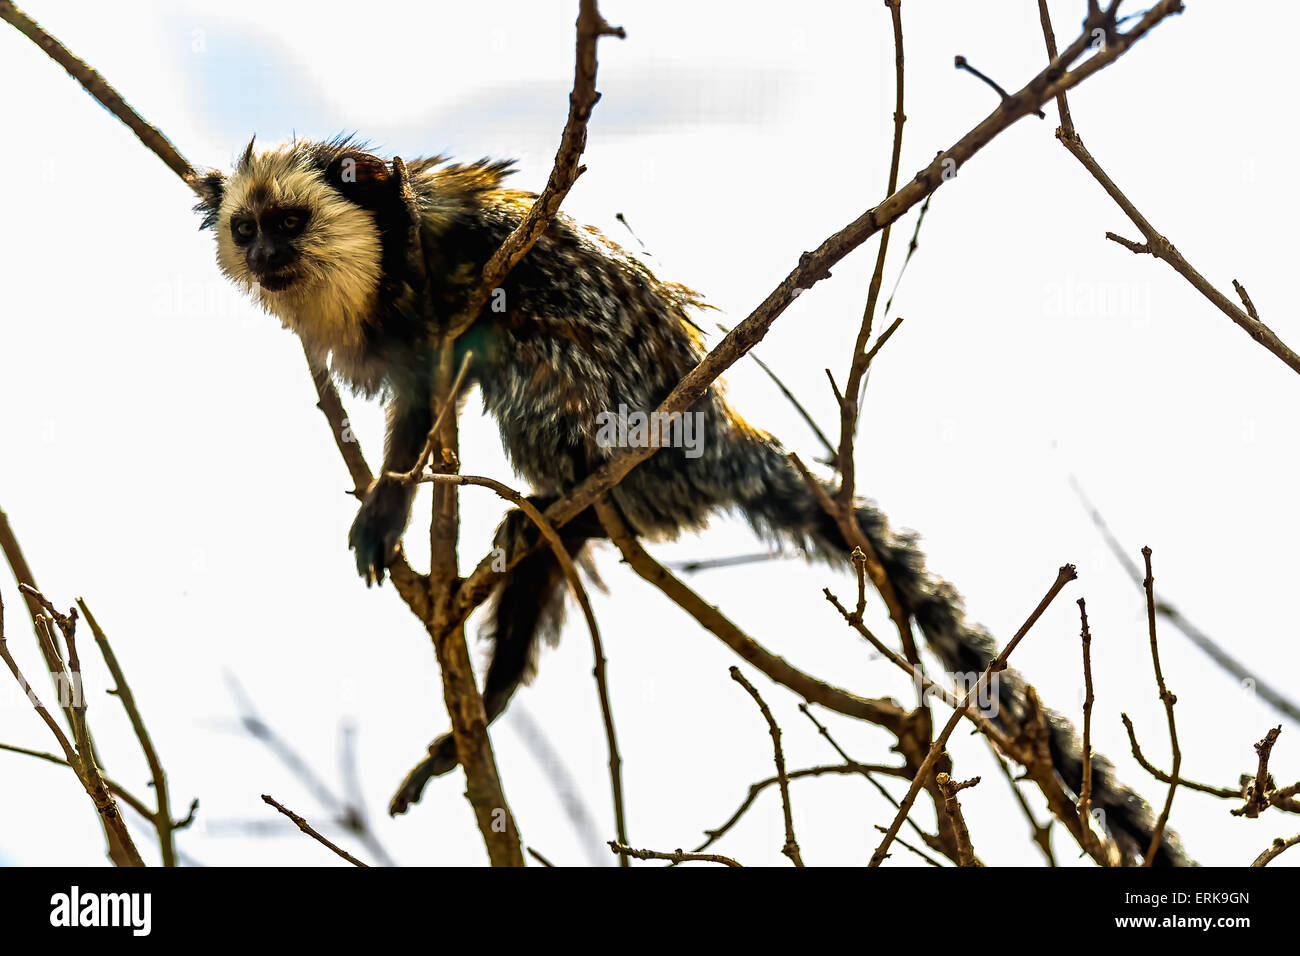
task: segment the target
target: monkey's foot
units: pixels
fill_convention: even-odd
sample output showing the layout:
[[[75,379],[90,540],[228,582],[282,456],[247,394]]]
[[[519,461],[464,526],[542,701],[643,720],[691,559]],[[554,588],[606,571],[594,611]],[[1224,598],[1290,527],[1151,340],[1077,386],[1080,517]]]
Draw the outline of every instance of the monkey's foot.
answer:
[[[429,780],[452,771],[458,764],[455,741],[449,732],[440,737],[429,746],[429,755],[409,772],[390,802],[389,813],[393,816],[405,813],[411,805],[418,803]]]

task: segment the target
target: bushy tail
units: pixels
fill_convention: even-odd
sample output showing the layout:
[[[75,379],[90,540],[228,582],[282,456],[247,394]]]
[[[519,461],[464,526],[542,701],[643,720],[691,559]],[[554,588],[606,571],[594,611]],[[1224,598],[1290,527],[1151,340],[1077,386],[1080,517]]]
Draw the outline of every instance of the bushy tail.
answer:
[[[950,674],[978,675],[998,653],[997,643],[987,631],[966,619],[962,598],[950,584],[929,572],[915,535],[894,532],[881,512],[870,502],[862,502],[856,511],[860,526],[873,546],[897,596],[921,630],[929,647]],[[756,440],[746,443],[746,451],[761,463],[756,468],[763,478],[737,506],[761,534],[791,540],[814,555],[833,562],[843,562],[849,550],[835,522],[828,518],[810,489],[776,443]],[[1096,753],[1092,760],[1092,807],[1104,812],[1103,822],[1119,847],[1132,860],[1142,860],[1150,844],[1156,820],[1143,798],[1116,779],[1112,763]],[[1077,796],[1082,782],[1082,745],[1074,728],[1064,716],[1042,707],[1049,734],[1049,750],[1056,770],[1065,786]],[[998,676],[999,705],[993,722],[1011,731],[1027,716],[1026,682],[1010,667]],[[1174,833],[1166,829],[1154,863],[1166,866],[1194,865]]]

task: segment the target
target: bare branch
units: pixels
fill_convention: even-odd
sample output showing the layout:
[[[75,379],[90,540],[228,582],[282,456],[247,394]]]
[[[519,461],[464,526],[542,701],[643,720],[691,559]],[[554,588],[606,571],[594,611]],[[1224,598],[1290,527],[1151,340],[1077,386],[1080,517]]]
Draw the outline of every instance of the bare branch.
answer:
[[[622,27],[611,27],[600,14],[595,0],[581,0],[577,26],[577,43],[574,84],[570,97],[570,109],[554,164],[546,185],[525,216],[484,266],[478,285],[461,311],[449,323],[446,336],[449,340],[458,337],[475,321],[494,290],[499,287],[513,267],[522,259],[546,230],[556,215],[563,200],[584,168],[579,161],[586,144],[588,122],[600,95],[596,89],[597,58],[596,53],[597,41],[604,36],[626,37]]]
[[[678,850],[670,852],[665,852],[642,849],[635,849],[629,846],[620,844],[616,841],[609,841],[609,846],[614,853],[632,857],[643,860],[667,860],[674,863],[691,862],[709,862],[721,864],[730,867],[743,867],[740,863],[731,858],[719,855],[688,853]]]
[[[878,867],[883,863],[889,847],[918,794],[933,771],[934,765],[944,750],[948,740],[958,724],[967,713],[973,700],[986,693],[992,673],[1005,669],[1007,659],[1055,597],[1077,574],[1075,566],[1067,564],[1059,569],[1057,578],[1026,621],[999,654],[988,664],[980,678],[965,696],[935,740],[901,804],[893,822],[871,858],[869,866]]]
[[[729,669],[730,676],[746,690],[755,701],[768,725],[773,744],[775,762],[782,803],[785,831],[785,841],[782,851],[797,868],[804,866],[794,831],[792,813],[789,795],[789,782],[786,774],[784,757],[781,745],[781,731],[768,706],[752,683],[747,680],[736,666],[732,665]]]
[[[1144,545],[1142,552],[1146,566],[1144,585],[1146,592],[1150,647],[1154,670],[1160,698],[1165,706],[1172,753],[1171,781],[1165,804],[1156,822],[1151,841],[1144,860],[1144,866],[1151,867],[1161,843],[1179,780],[1182,756],[1178,740],[1173,707],[1177,698],[1166,687],[1159,657],[1156,629],[1156,617],[1151,560],[1152,550]]]
[[[276,801],[268,795],[263,794],[260,799],[287,817],[303,832],[348,862],[357,867],[367,868],[368,865],[350,854],[323,836],[308,824],[306,820]]]

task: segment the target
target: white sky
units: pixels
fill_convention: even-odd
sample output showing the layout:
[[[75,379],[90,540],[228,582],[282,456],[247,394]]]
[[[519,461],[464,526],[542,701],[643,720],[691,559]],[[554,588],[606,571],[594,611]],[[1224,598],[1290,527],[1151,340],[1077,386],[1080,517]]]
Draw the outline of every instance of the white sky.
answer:
[[[265,717],[333,783],[341,724],[356,723],[363,783],[379,835],[401,864],[479,863],[485,858],[458,780],[435,780],[421,805],[395,822],[381,812],[403,774],[447,723],[428,639],[391,589],[365,591],[344,544],[355,506],[295,341],[221,280],[185,187],[28,40],[1,29],[0,285],[0,497],[44,589],[61,606],[83,595],[116,645],[170,774],[174,804],[202,798],[198,824],[179,839],[184,854],[206,864],[334,864],[286,823],[275,836],[245,834],[238,824],[272,819],[263,791],[324,825],[325,811],[260,745],[237,731],[225,674],[235,675]],[[1050,705],[1077,716],[1081,691],[1076,597],[1086,595],[1094,637],[1095,743],[1150,800],[1165,794],[1131,759],[1118,712],[1130,713],[1152,760],[1168,765],[1163,713],[1151,677],[1142,599],[1109,554],[1068,486],[1075,474],[1132,554],[1152,545],[1160,593],[1267,679],[1288,688],[1300,660],[1292,622],[1300,519],[1293,507],[1296,377],[1163,265],[1102,239],[1137,233],[1055,138],[1055,111],[1003,134],[939,192],[894,306],[907,320],[881,355],[867,393],[858,482],[901,525],[922,531],[931,566],[959,586],[973,615],[1006,640],[1068,560],[1081,572],[1014,656]],[[629,36],[600,43],[600,102],[569,212],[624,240],[623,212],[667,278],[694,285],[735,324],[809,248],[883,197],[891,131],[894,52],[881,3],[716,4],[604,2],[601,10]],[[541,188],[566,114],[575,3],[412,4],[222,3],[55,4],[31,1],[27,11],[107,77],[196,164],[227,166],[246,141],[357,130],[391,153],[519,156],[519,187]],[[1076,124],[1094,154],[1155,224],[1222,290],[1237,277],[1283,340],[1300,343],[1294,296],[1297,127],[1286,121],[1296,6],[1278,1],[1230,8],[1200,0],[1071,97]],[[606,641],[634,844],[689,848],[732,813],[752,781],[771,774],[770,740],[750,699],[727,678],[731,654],[604,550],[598,560],[610,594],[592,594]],[[612,830],[603,738],[581,618],[573,613],[564,640],[492,733],[505,786],[526,841],[562,865],[606,859],[576,834],[517,713],[543,729],[602,832]],[[1015,89],[1045,62],[1035,3],[905,2],[907,84],[903,180],[988,114],[994,93],[951,65],[955,53]],[[824,585],[850,596],[849,575],[782,561],[697,574],[689,582],[775,653],[855,693],[907,697],[906,679],[867,652],[820,597]],[[1280,720],[1166,625],[1161,659],[1177,704],[1186,776],[1226,786],[1254,767],[1252,744]],[[823,368],[843,379],[876,249],[869,244],[791,307],[757,349],[830,431],[834,420]],[[0,753],[0,858],[19,864],[100,864],[103,840],[86,798],[67,771]],[[809,864],[864,863],[893,810],[860,779],[833,778],[794,784],[796,831]],[[1038,863],[1025,823],[978,739],[959,733],[952,747],[958,776],[986,775],[964,798],[976,848],[988,864]],[[1243,864],[1296,824],[1279,814],[1239,821],[1224,802],[1180,791],[1172,819],[1202,863]],[[90,666],[91,719],[110,773],[147,797],[147,773],[101,668]],[[751,361],[726,376],[735,405],[810,459],[816,440]],[[770,791],[719,849],[752,864],[783,864],[779,805]],[[748,669],[782,723],[791,768],[835,761],[791,695]],[[719,519],[706,534],[653,549],[665,561],[733,555],[758,549],[740,522]],[[491,425],[472,403],[462,431],[464,471],[511,479]],[[14,686],[0,686],[0,741],[50,750],[53,743]],[[464,492],[463,560],[478,560],[503,509],[492,494]],[[821,711],[842,745],[861,761],[888,760],[883,732]],[[30,675],[40,668],[16,590],[0,580],[11,643]],[[1272,762],[1278,780],[1300,778],[1300,728],[1287,723]],[[372,465],[381,452],[381,410],[347,401]],[[1071,40],[1085,4],[1053,3],[1061,43]],[[912,218],[897,229],[885,282],[894,282]],[[417,567],[428,554],[418,516],[406,545]]]

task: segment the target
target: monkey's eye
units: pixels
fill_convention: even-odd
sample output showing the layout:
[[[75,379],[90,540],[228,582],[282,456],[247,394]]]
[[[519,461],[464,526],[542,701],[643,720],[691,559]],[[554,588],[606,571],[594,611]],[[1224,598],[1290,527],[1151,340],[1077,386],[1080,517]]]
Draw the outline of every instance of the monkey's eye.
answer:
[[[295,236],[305,228],[310,214],[303,210],[286,211],[279,217],[276,228],[279,233],[285,236]]]
[[[236,240],[244,242],[251,241],[256,234],[257,230],[255,224],[248,220],[240,220],[232,224],[232,230]]]

